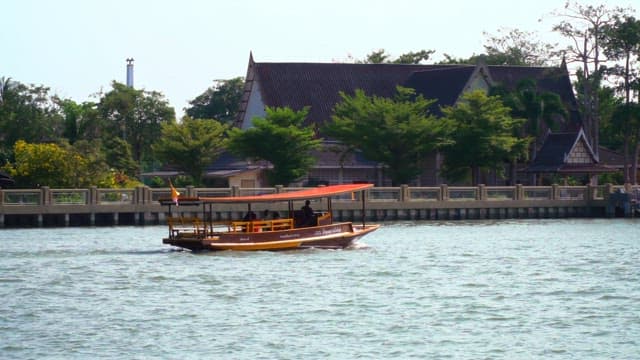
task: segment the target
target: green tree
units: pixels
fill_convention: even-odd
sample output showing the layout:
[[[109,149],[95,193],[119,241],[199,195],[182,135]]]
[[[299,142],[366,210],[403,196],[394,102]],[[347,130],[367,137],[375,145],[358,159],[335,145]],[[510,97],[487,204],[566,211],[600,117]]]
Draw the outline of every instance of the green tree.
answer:
[[[615,89],[608,87],[602,87],[599,93],[600,101],[600,116],[601,120],[600,129],[601,145],[609,149],[622,152],[624,132],[619,127],[618,120],[614,117],[614,113],[620,106],[624,104],[624,100],[615,96]]]
[[[16,141],[21,139],[30,142],[49,141],[59,138],[62,134],[62,119],[56,106],[49,95],[49,88],[42,86],[26,85],[13,81],[9,78],[0,78],[0,148],[11,149]]]
[[[98,108],[98,104],[89,101],[81,104],[80,107],[79,116],[77,122],[77,135],[79,139],[90,140],[95,140],[105,138],[110,139],[115,137],[113,136],[109,136],[108,125],[105,119],[101,116]]]
[[[94,185],[99,186],[104,186],[109,183],[110,173],[110,168],[105,159],[105,154],[101,147],[101,140],[77,140],[72,146],[65,142],[61,142],[59,146],[67,151],[75,162],[74,164],[70,164],[69,174],[66,176],[70,177],[69,184],[73,187],[86,187]]]
[[[64,120],[64,126],[62,136],[68,140],[72,144],[76,142],[79,138],[78,126],[83,110],[82,105],[78,104],[74,101],[70,99],[62,99],[55,97],[54,100],[61,109]]]
[[[536,153],[541,148],[544,137],[543,129],[557,130],[559,123],[566,121],[568,113],[560,97],[554,93],[539,90],[535,81],[531,79],[524,79],[517,84],[515,89],[511,91],[503,86],[499,86],[492,88],[490,94],[499,96],[504,104],[511,108],[511,114],[513,117],[526,119],[526,122],[513,134],[521,138],[529,137],[533,139],[530,145],[530,155],[532,159]],[[515,183],[517,179],[517,161],[523,159],[512,158],[510,177],[511,183]]]
[[[225,136],[228,126],[214,120],[202,119],[195,119],[185,116],[180,123],[170,122],[162,124],[162,135],[153,146],[157,159],[175,166],[191,177],[195,185],[201,185],[204,171],[217,159],[225,147],[226,142]]]
[[[411,52],[400,55],[397,59],[391,60],[392,56],[383,49],[378,49],[368,54],[365,60],[360,61],[356,61],[356,63],[373,64],[389,63],[398,64],[419,64],[424,61],[428,61],[430,57],[435,51],[433,50],[422,50],[415,52]]]
[[[476,186],[480,181],[480,170],[497,169],[502,169],[506,161],[527,157],[527,150],[530,139],[514,136],[515,132],[526,120],[513,118],[510,114],[512,110],[503,104],[498,96],[489,96],[480,90],[478,90],[465,94],[455,106],[443,108],[443,113],[446,118],[453,122],[454,129],[452,133],[453,143],[443,149],[444,158],[443,171],[445,176],[453,180],[463,179],[471,169],[472,183]]]
[[[101,140],[96,140],[96,142],[102,144],[99,147],[104,155],[106,161],[110,168],[118,172],[125,174],[130,177],[134,177],[138,169],[138,165],[133,158],[131,146],[130,144],[121,138],[117,137],[112,137]]]
[[[136,90],[114,81],[112,85],[113,89],[103,96],[97,106],[98,111],[100,115],[108,125],[107,132],[102,135],[108,137],[115,136],[120,137],[131,145],[133,158],[138,164],[151,159],[151,145],[161,134],[161,124],[170,121],[175,121],[175,112],[161,93],[153,91]]]
[[[309,127],[305,127],[304,122],[308,114],[308,107],[296,112],[289,108],[271,108],[267,107],[265,118],[253,117],[253,127],[243,130],[236,128],[231,129],[229,133],[229,150],[237,155],[256,160],[266,160],[272,164],[273,168],[267,170],[268,181],[272,185],[287,185],[305,175],[316,161],[310,152],[320,146],[321,140],[315,138],[314,130]]]
[[[393,99],[367,95],[360,89],[352,96],[340,92],[341,100],[335,107],[332,119],[323,129],[323,133],[340,141],[351,150],[359,149],[367,159],[384,164],[394,185],[407,184],[423,172],[425,157],[449,141],[450,121],[439,119],[428,113],[435,100],[426,100],[420,95],[416,96],[415,91],[409,88],[397,87],[397,93]]]
[[[503,103],[512,109],[512,116],[526,119],[525,124],[517,134],[518,136],[523,137],[530,136],[536,139],[535,145],[532,149],[532,155],[537,151],[542,144],[543,134],[543,130],[549,129],[554,130],[558,130],[558,125],[567,119],[568,113],[559,95],[551,92],[544,91],[540,91],[535,80],[531,79],[525,79],[517,83],[515,90],[511,91],[503,87],[497,87],[492,89],[491,94],[500,96]]]
[[[191,105],[184,110],[188,116],[195,119],[214,119],[226,124],[231,124],[236,119],[244,90],[244,77],[237,77],[229,80],[218,80],[214,81],[214,85],[188,103]]]

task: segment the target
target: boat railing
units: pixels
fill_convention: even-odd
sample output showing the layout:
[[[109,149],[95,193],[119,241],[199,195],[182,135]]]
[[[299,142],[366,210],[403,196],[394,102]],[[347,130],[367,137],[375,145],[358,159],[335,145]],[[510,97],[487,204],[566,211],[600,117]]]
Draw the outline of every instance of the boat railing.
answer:
[[[327,212],[317,212],[315,213],[317,225],[320,226],[325,225],[329,225],[333,222],[332,221],[331,213]]]
[[[232,221],[229,225],[229,232],[257,232],[276,231],[293,229],[293,219],[289,218],[284,219],[264,220],[242,221]]]
[[[202,220],[197,217],[187,217],[181,216],[179,217],[167,217],[167,223],[169,226],[170,236],[171,238],[188,237],[205,237],[207,233],[206,227]]]

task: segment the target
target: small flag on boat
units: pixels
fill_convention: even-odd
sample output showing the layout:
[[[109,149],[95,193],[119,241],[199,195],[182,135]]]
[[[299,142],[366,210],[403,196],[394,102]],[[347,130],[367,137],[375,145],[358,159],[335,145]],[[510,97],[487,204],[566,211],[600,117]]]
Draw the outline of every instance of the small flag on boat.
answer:
[[[177,190],[172,184],[171,180],[169,180],[169,184],[171,189],[171,198],[174,203],[178,206],[178,198],[180,194]]]

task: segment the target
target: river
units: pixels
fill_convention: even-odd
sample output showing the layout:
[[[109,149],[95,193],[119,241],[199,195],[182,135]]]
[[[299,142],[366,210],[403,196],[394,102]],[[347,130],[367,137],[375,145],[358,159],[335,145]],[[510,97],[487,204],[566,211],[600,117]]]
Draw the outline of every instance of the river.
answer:
[[[235,252],[191,254],[160,243],[167,230],[161,226],[139,227],[22,229],[0,229],[0,358],[5,359],[376,359],[446,358],[463,359],[637,359],[640,353],[640,222],[635,219],[572,219],[456,222],[388,222],[378,231],[362,239],[354,249],[336,251],[318,250],[243,253]]]

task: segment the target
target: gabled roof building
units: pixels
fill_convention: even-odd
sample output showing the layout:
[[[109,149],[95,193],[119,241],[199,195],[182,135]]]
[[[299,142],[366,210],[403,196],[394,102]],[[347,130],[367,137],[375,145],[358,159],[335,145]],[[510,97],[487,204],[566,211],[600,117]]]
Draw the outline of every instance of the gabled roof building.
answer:
[[[584,131],[581,128],[578,133],[572,132],[547,133],[543,146],[531,163],[527,170],[529,172],[537,175],[538,179],[546,175],[575,176],[583,176],[592,181],[593,176],[604,173],[615,171],[615,168],[600,164],[599,160],[586,138]]]
[[[420,65],[386,64],[318,63],[289,63],[255,62],[251,53],[249,61],[240,111],[234,126],[245,129],[251,127],[253,117],[264,117],[266,107],[290,107],[296,111],[309,106],[307,125],[319,127],[330,119],[335,105],[340,101],[339,92],[353,94],[356,89],[362,89],[368,96],[393,97],[398,85],[415,89],[417,93],[428,99],[437,99],[432,110],[438,116],[442,107],[454,105],[465,92],[481,89],[488,91],[492,86],[499,85],[514,90],[519,82],[526,79],[535,80],[540,91],[548,91],[558,94],[569,111],[569,117],[561,130],[577,134],[582,124],[568,72],[564,63],[558,67],[490,66],[482,63],[475,65]],[[374,180],[378,186],[387,185],[382,166],[369,161],[356,154],[346,164],[325,150],[325,154],[317,154],[318,162],[307,179],[313,182],[332,183]],[[434,153],[424,172],[413,185],[431,186],[445,182],[439,175],[440,157]],[[501,180],[495,175],[487,179],[487,184],[500,184]],[[591,143],[583,134],[586,144]]]

